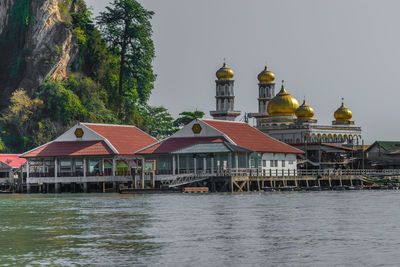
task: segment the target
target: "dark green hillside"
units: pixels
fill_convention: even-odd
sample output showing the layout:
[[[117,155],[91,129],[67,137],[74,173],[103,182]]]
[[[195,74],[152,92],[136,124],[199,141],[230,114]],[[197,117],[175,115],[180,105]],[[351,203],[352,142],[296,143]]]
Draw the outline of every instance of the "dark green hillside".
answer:
[[[134,0],[116,0],[95,20],[83,0],[66,0],[58,5],[62,21],[58,26],[72,34],[72,51],[69,71],[64,79],[60,80],[49,78],[34,88],[19,88],[21,82],[30,70],[28,65],[34,61],[28,42],[29,32],[38,22],[35,15],[31,13],[38,4],[36,0],[16,0],[8,18],[8,26],[0,37],[0,84],[1,96],[0,107],[2,111],[0,122],[1,139],[0,148],[1,152],[22,152],[49,141],[78,121],[108,123],[134,124],[156,137],[161,138],[174,132],[173,119],[164,107],[148,107],[147,102],[152,91],[155,78],[152,68],[152,62],[155,54],[153,42],[151,38],[152,31],[150,21],[154,13],[146,10]],[[57,64],[61,57],[61,46],[55,44],[41,65]],[[128,14],[123,14],[123,10],[129,10]],[[128,22],[125,26],[121,21]],[[101,26],[100,30],[96,23]]]

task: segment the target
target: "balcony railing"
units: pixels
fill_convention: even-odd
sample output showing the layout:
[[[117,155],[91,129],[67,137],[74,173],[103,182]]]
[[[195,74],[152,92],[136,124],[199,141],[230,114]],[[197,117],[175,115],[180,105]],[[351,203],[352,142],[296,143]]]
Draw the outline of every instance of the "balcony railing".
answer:
[[[351,170],[335,169],[312,169],[308,170],[286,169],[266,169],[268,170],[257,168],[240,168],[238,169],[235,168],[231,169],[198,170],[194,171],[193,169],[189,170],[176,170],[175,174],[173,174],[172,170],[164,170],[155,172],[158,175],[168,175],[195,174],[195,175],[202,174],[207,174],[211,176],[238,176],[261,177],[282,177],[295,176],[299,177],[304,176],[320,177],[327,176],[400,176],[400,169],[387,169],[383,170],[365,169],[355,169]]]
[[[84,173],[81,171],[77,171],[75,172],[61,172],[57,173],[57,177],[84,177]],[[40,178],[45,177],[43,178],[50,177],[55,177],[55,176],[54,172],[45,172],[47,173],[39,172],[30,172],[29,176],[32,178]],[[113,172],[102,172],[104,173],[98,172],[87,172],[86,175],[87,177],[100,176],[113,176]],[[116,171],[115,176],[131,176],[131,174],[128,170],[127,172],[117,172]]]

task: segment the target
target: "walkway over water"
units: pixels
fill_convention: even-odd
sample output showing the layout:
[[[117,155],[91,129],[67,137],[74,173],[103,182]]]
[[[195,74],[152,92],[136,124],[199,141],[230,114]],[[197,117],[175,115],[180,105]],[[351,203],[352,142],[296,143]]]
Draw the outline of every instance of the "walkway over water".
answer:
[[[298,170],[290,171],[286,170],[265,172],[255,169],[243,169],[239,170],[227,171],[212,173],[207,173],[203,172],[172,175],[165,177],[161,180],[161,184],[165,187],[174,188],[172,187],[210,184],[211,191],[249,191],[254,189],[260,191],[268,187],[272,188],[283,187],[324,187],[331,188],[335,186],[363,186],[363,182],[371,183],[370,177],[386,177],[397,181],[400,177],[400,169],[394,169],[376,170],[368,169],[346,170]]]

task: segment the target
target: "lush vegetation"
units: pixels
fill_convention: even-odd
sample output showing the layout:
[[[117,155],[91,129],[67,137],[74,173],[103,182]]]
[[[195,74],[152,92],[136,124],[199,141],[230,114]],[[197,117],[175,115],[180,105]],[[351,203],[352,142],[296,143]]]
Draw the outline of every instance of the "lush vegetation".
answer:
[[[0,83],[3,87],[13,83],[16,80],[23,76],[23,57],[30,53],[29,49],[24,48],[25,35],[29,25],[33,19],[30,13],[30,0],[19,0],[21,1],[16,1],[12,8],[10,13],[7,27],[3,33],[0,42],[0,51],[3,51],[2,57],[6,55],[7,61],[0,57]],[[2,102],[5,99],[1,99]]]
[[[75,44],[80,49],[72,64],[71,72],[67,80],[61,81],[49,79],[33,90],[16,89],[10,93],[10,98],[2,97],[4,109],[0,119],[0,152],[23,152],[53,139],[78,121],[108,123],[133,124],[159,139],[169,136],[193,119],[202,117],[204,113],[200,111],[182,113],[175,121],[164,107],[152,107],[147,104],[156,78],[151,67],[154,56],[154,46],[151,38],[152,32],[150,21],[154,13],[145,9],[134,0],[114,0],[97,19],[97,24],[93,21],[91,12],[87,8],[83,0],[64,0],[59,5],[61,20],[71,28]],[[0,77],[0,85],[24,75],[21,65],[21,57],[28,52],[23,50],[24,37],[15,38],[20,41],[14,46],[8,40],[16,36],[24,36],[34,18],[29,12],[30,0],[21,0],[16,2],[11,11],[9,26],[0,38],[0,48],[10,51],[10,65],[0,65],[3,81]],[[54,49],[56,57],[61,51],[57,45]]]

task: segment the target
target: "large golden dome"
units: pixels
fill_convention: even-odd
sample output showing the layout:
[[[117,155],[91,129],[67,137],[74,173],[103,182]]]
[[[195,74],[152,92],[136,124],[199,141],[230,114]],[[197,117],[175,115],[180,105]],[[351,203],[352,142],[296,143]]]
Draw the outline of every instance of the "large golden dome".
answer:
[[[275,79],[275,74],[268,70],[267,66],[265,66],[264,70],[258,74],[258,77],[257,77],[260,83],[272,83]]]
[[[230,80],[234,77],[234,73],[233,70],[228,67],[227,66],[225,62],[224,62],[223,66],[216,72],[216,77],[220,80]]]
[[[283,82],[282,85],[280,92],[268,103],[267,110],[270,116],[294,116],[296,111],[299,107],[299,105],[298,101],[287,92],[284,87]]]
[[[350,121],[352,117],[352,112],[346,107],[345,107],[343,102],[342,101],[342,105],[336,110],[334,114],[334,119],[335,117],[336,121]]]
[[[314,115],[314,110],[310,106],[305,103],[305,100],[304,100],[302,105],[296,110],[296,117],[301,120],[312,120]]]

